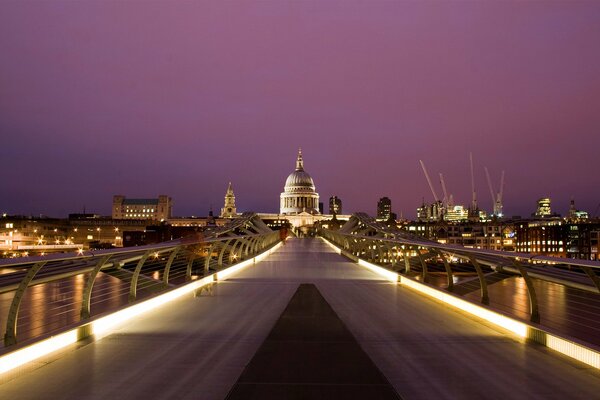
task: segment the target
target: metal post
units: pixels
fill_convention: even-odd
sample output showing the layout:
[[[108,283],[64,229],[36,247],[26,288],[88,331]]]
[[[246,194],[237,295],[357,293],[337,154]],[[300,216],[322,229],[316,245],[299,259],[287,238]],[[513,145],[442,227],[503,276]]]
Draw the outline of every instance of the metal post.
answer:
[[[383,242],[381,242],[377,245],[377,249],[379,254],[379,258],[378,262],[380,265],[384,265],[384,259],[387,257],[385,257],[383,248],[384,246]]]
[[[474,267],[477,273],[480,282],[481,292],[481,302],[484,304],[489,304],[489,299],[486,280],[481,268],[480,264],[477,261],[473,256],[468,256],[470,261]]]
[[[129,298],[129,302],[135,301],[137,294],[137,284],[140,273],[143,266],[148,257],[155,251],[153,250],[147,250],[142,256],[138,262],[135,269],[131,280]]]
[[[391,261],[391,265],[393,271],[396,263],[396,258],[394,254],[394,250],[395,246],[393,244],[388,246],[387,245],[388,253],[388,259],[392,260]]]
[[[212,257],[212,251],[215,245],[215,243],[212,243],[208,250],[208,253],[205,259],[204,270],[204,276],[208,275],[210,267],[210,261]]]
[[[188,262],[186,268],[186,279],[187,281],[191,280],[192,270],[193,264],[195,260],[196,256],[196,254],[192,252],[189,257]]]
[[[242,258],[236,253],[239,251],[238,245],[240,245],[240,249],[242,244],[242,240],[238,238],[239,239],[235,239],[235,241],[229,254],[229,260],[231,264],[235,263],[235,262],[238,258]]]
[[[37,273],[48,261],[43,261],[33,265],[27,272],[16,291],[10,307],[6,324],[6,329],[4,337],[4,343],[6,347],[17,343],[16,335],[17,333],[17,321],[20,305],[25,291]]]
[[[251,256],[255,256],[257,252],[257,250],[258,238],[254,237],[250,239],[251,243],[250,248],[250,254]]]
[[[592,281],[600,293],[600,279],[595,273],[592,268],[584,266],[580,266],[580,267],[588,276]]]
[[[373,263],[375,263],[375,249],[376,245],[374,240],[371,240],[369,244],[370,259],[369,261]]]
[[[165,288],[168,287],[169,283],[169,279],[170,271],[172,264],[174,261],[178,253],[182,248],[182,246],[177,246],[172,252],[165,266],[165,268],[163,274],[163,285]]]
[[[410,273],[411,269],[409,257],[409,249],[410,248],[406,247],[403,253],[404,253],[405,273],[406,274]]]
[[[442,259],[447,275],[447,290],[449,291],[453,291],[453,272],[449,262],[448,261],[444,253],[438,250],[437,252],[438,254]]]
[[[426,262],[423,256],[420,252],[420,250],[417,250],[417,254],[422,268],[422,278],[424,283],[426,279],[428,274],[428,270]]]
[[[222,268],[223,264],[223,257],[226,250],[233,239],[230,239],[223,243],[223,246],[219,254],[218,261],[218,263],[217,264],[219,269]]]
[[[95,282],[97,276],[101,269],[107,262],[110,259],[111,255],[103,256],[91,272],[87,279],[83,292],[82,299],[82,303],[80,311],[80,319],[86,319],[90,318],[91,312],[91,297],[93,286]]]
[[[246,259],[248,255],[248,252],[250,244],[250,240],[246,239],[244,239],[241,249],[240,255],[240,259]]]
[[[539,310],[536,293],[531,277],[527,274],[527,268],[515,260],[513,260],[513,264],[519,271],[525,282],[527,288],[530,305],[530,320],[533,322],[540,323],[540,317]]]

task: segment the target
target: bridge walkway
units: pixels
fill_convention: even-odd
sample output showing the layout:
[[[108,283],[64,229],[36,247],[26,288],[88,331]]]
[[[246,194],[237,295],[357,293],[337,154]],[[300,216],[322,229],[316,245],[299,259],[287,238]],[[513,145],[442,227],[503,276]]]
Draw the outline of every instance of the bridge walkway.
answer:
[[[140,317],[101,340],[63,353],[36,369],[24,372],[0,386],[3,398],[35,399],[42,398],[147,398],[160,399],[181,398],[224,399],[264,341],[301,283],[312,283],[354,336],[363,349],[401,397],[406,399],[457,398],[515,399],[596,398],[600,392],[600,372],[557,354],[547,348],[519,341],[510,334],[445,306],[408,289],[388,282],[334,253],[320,239],[292,239],[270,257],[238,273],[231,279],[217,284],[212,294],[195,298],[187,297],[159,308],[150,315]]]

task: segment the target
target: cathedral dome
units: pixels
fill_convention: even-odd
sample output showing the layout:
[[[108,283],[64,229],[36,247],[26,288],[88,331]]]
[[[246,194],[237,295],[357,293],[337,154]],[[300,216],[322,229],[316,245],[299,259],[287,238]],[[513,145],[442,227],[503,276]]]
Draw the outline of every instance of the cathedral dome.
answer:
[[[286,181],[284,190],[287,192],[293,191],[296,189],[308,189],[314,192],[315,188],[314,182],[311,177],[308,173],[303,170],[296,170],[289,175]]]
[[[310,175],[304,169],[303,160],[301,151],[299,151],[296,163],[296,169],[287,177],[284,188],[284,192],[281,195],[281,199],[280,214],[298,214],[304,212],[315,214],[319,214],[319,204],[318,202],[319,196],[316,190],[314,182]]]

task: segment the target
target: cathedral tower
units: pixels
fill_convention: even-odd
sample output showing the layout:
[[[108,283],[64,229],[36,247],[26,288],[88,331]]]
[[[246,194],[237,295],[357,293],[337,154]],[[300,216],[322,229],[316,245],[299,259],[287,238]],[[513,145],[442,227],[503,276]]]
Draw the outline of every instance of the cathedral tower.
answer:
[[[230,181],[225,195],[224,207],[221,209],[220,218],[232,218],[237,216],[236,208],[235,203],[235,196],[233,191],[231,182]]]

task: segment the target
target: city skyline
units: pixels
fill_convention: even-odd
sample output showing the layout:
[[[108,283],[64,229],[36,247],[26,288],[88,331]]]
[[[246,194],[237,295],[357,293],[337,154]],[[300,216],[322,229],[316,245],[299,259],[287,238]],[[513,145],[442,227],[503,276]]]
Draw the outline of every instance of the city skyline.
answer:
[[[422,200],[434,201],[418,161],[424,160],[438,190],[437,173],[442,172],[456,203],[470,204],[469,152],[473,152],[478,203],[485,211],[493,208],[483,169],[488,166],[496,187],[502,170],[506,171],[504,214],[527,217],[534,212],[537,198],[551,197],[554,211],[564,215],[573,196],[577,206],[594,216],[600,201],[600,176],[596,170],[596,154],[600,144],[600,103],[599,4],[582,2],[506,3],[356,3],[340,2],[191,4],[135,3],[5,2],[0,5],[0,51],[8,55],[0,65],[0,133],[0,167],[5,173],[0,196],[0,213],[60,216],[83,210],[109,215],[113,194],[138,197],[172,196],[175,215],[206,215],[210,207],[218,213],[229,181],[233,184],[239,211],[275,212],[286,177],[293,169],[298,147],[302,147],[306,166],[324,203],[334,194],[343,200],[345,214],[363,210],[374,216],[379,197],[390,197],[394,213],[413,219]]]

